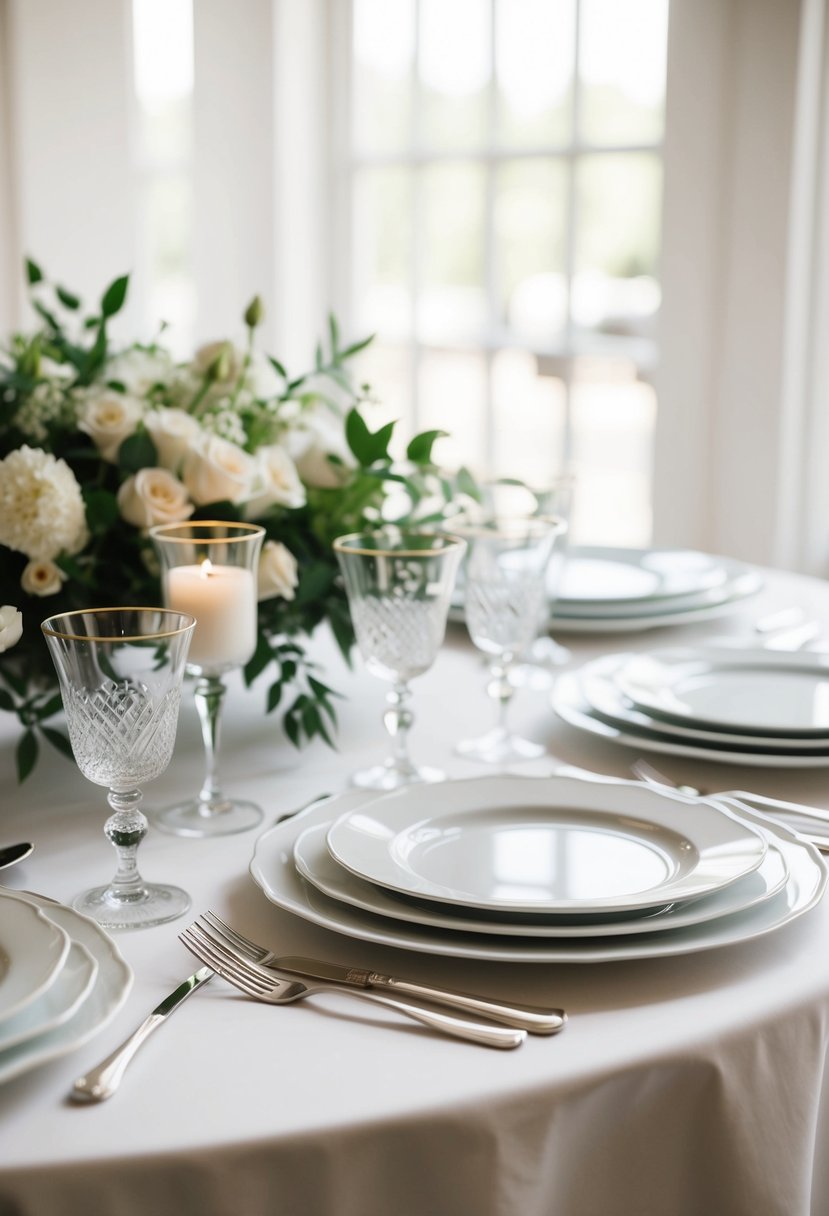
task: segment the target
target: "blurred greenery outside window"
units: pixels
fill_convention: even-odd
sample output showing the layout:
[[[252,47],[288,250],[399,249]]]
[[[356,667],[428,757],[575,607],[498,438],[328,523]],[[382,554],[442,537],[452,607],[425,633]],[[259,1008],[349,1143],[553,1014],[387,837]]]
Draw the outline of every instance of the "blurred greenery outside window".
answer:
[[[378,392],[377,422],[393,416],[411,427],[439,427],[451,433],[435,451],[441,462],[467,465],[481,476],[517,476],[541,488],[567,467],[577,478],[571,534],[581,543],[647,544],[651,535],[651,458],[656,402],[649,375],[657,356],[661,185],[668,0],[388,0],[351,0],[349,150],[352,327],[378,334],[361,370]]]

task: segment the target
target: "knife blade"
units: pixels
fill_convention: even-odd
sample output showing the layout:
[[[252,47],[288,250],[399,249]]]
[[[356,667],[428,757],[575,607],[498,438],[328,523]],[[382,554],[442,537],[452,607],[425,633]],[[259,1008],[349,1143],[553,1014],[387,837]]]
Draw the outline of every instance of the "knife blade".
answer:
[[[97,1066],[75,1081],[70,1096],[76,1101],[87,1103],[103,1101],[111,1096],[117,1089],[130,1062],[138,1050],[151,1034],[193,993],[206,983],[215,974],[209,967],[203,967],[186,979],[155,1008],[132,1034],[112,1053]]]
[[[277,971],[299,976],[336,981],[346,986],[371,989],[375,988],[415,997],[451,1008],[478,1015],[537,1034],[555,1034],[563,1028],[568,1017],[562,1009],[546,1009],[525,1005],[517,1006],[468,993],[418,983],[360,968],[297,956],[278,957],[273,955],[262,960],[263,965]]]

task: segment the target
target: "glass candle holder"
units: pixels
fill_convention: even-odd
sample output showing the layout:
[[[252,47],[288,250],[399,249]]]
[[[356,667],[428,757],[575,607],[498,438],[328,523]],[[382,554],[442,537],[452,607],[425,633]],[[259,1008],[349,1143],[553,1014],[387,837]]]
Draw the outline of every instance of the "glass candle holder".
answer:
[[[197,621],[186,668],[197,676],[195,696],[206,754],[206,772],[202,788],[194,798],[153,812],[153,819],[162,829],[173,834],[198,837],[234,834],[255,827],[264,816],[257,804],[228,797],[223,790],[218,776],[221,712],[226,687],[221,676],[245,665],[254,654],[257,640],[257,571],[265,529],[257,525],[219,521],[197,521],[151,527],[150,535],[160,559],[164,602],[167,607],[191,613]]]

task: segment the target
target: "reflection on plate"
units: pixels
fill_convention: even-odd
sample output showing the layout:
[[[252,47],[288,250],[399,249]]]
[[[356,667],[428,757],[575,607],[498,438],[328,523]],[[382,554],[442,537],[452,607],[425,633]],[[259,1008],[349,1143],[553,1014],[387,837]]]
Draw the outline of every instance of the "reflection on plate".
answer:
[[[590,963],[672,956],[718,948],[750,940],[779,929],[810,910],[819,900],[826,885],[826,870],[817,851],[781,825],[769,829],[784,858],[789,874],[784,889],[772,898],[744,912],[674,931],[618,938],[550,942],[538,939],[452,932],[425,925],[406,923],[375,915],[325,896],[297,875],[292,849],[299,835],[309,827],[318,826],[360,805],[369,804],[377,796],[365,791],[352,791],[321,803],[269,829],[258,839],[250,868],[253,879],[272,903],[314,924],[340,934],[379,944],[449,957],[520,963]],[[747,821],[762,830],[765,824],[757,817],[746,816]]]
[[[112,1019],[127,997],[132,984],[132,973],[112,940],[95,922],[69,908],[32,893],[14,891],[10,896],[41,909],[75,941],[84,946],[97,964],[97,973],[90,992],[71,1017],[57,1027],[0,1052],[0,1082],[8,1080],[34,1067],[66,1054],[93,1038]]]
[[[486,920],[472,919],[451,909],[405,900],[371,883],[362,881],[338,865],[329,854],[325,839],[332,821],[326,821],[302,832],[294,845],[294,859],[299,874],[324,894],[334,899],[375,914],[397,920],[459,932],[553,939],[572,937],[610,937],[672,930],[744,910],[774,896],[785,884],[787,872],[782,854],[772,839],[759,869],[712,895],[681,905],[672,905],[653,914],[605,922],[570,924],[563,918],[538,924],[503,921],[488,916]]]
[[[328,847],[336,861],[357,876],[410,896],[464,907],[512,913],[561,914],[625,913],[700,897],[758,868],[766,848],[764,840],[717,805],[698,799],[690,816],[683,796],[661,789],[624,786],[600,786],[567,776],[543,777],[494,776],[445,782],[434,786],[412,785],[384,795],[369,805],[341,815],[328,832]]]

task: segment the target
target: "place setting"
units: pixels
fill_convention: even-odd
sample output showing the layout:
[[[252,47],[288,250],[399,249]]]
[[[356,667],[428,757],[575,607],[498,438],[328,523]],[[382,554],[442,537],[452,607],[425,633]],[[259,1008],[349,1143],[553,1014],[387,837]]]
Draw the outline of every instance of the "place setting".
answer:
[[[829,656],[820,652],[786,652],[751,645],[722,643],[689,648],[668,647],[640,653],[624,652],[604,655],[560,677],[552,696],[553,708],[564,721],[581,731],[638,749],[742,765],[769,767],[822,767],[829,764]]]

